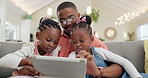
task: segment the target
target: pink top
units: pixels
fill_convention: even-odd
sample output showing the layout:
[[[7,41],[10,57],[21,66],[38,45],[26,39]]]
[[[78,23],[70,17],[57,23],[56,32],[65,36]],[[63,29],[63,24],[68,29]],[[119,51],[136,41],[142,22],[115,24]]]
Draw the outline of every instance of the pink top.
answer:
[[[34,44],[35,48],[34,50],[34,54],[32,55],[40,55],[38,51],[38,46],[37,48],[38,42],[37,40]],[[52,56],[52,53],[47,52],[44,56]]]
[[[74,51],[72,45],[70,37],[69,37],[64,33],[62,33],[62,34],[59,41],[59,45],[62,46],[61,50],[59,54],[59,57],[68,57],[69,54],[73,51]],[[91,44],[91,46],[104,48],[104,49],[108,50],[108,49],[105,44],[96,37],[94,35],[94,40]]]

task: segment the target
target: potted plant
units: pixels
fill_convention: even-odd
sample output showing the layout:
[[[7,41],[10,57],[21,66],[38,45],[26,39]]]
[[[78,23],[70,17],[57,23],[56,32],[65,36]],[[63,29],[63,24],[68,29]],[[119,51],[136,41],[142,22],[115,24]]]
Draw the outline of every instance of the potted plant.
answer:
[[[92,13],[89,15],[96,24],[98,21],[99,14],[100,10],[98,10],[92,9]]]

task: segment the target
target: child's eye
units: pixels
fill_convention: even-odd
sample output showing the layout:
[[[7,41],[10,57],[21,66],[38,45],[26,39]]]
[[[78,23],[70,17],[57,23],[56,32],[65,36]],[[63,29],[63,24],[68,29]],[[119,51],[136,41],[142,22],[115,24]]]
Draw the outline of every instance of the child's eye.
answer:
[[[47,42],[51,42],[51,39],[46,39]]]
[[[81,40],[79,41],[83,43],[84,41],[85,40]]]
[[[72,41],[73,44],[76,44],[76,41]]]

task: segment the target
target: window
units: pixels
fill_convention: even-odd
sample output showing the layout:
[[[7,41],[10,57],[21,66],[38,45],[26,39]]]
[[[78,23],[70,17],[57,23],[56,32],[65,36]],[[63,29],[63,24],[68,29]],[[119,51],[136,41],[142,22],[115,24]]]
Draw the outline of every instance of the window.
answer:
[[[139,39],[142,40],[148,40],[148,24],[143,24],[145,25],[142,25],[138,28],[139,32],[138,31],[139,37]]]
[[[13,25],[7,22],[6,22],[5,26],[6,24],[6,40],[16,40],[17,38],[17,30],[16,26]]]

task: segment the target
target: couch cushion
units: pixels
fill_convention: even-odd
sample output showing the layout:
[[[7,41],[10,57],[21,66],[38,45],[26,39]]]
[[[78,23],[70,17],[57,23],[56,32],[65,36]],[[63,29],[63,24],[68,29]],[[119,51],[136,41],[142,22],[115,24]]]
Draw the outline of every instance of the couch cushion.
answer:
[[[21,47],[23,43],[24,42],[0,42],[0,58],[9,53],[14,52],[21,48]],[[5,78],[11,76],[11,75],[14,70],[13,69],[5,68],[1,68],[0,66],[0,78]]]
[[[9,53],[14,52],[21,48],[21,47],[23,43],[24,42],[0,42],[0,58],[5,55]]]
[[[105,43],[109,49],[111,51],[126,58],[132,62],[139,72],[144,72],[144,54],[145,56],[144,50],[144,46],[143,41],[131,41],[127,42],[115,42]]]

